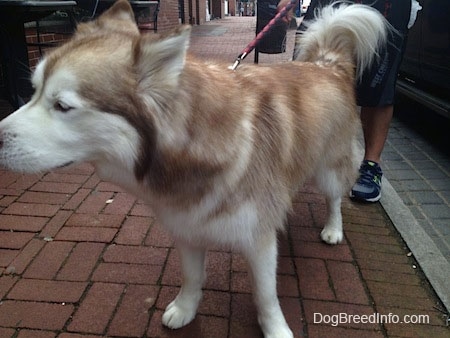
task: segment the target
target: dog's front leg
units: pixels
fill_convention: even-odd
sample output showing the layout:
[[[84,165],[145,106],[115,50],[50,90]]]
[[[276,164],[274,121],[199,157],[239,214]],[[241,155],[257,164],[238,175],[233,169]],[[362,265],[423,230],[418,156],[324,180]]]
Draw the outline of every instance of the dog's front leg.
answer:
[[[292,338],[293,334],[287,324],[278,301],[276,285],[277,253],[277,245],[276,232],[274,232],[260,238],[255,245],[249,245],[243,252],[248,262],[251,269],[253,284],[253,292],[258,314],[258,321],[264,334],[264,338]]]
[[[175,299],[168,305],[162,318],[162,323],[166,326],[172,329],[176,329],[182,327],[191,322],[194,318],[200,301],[202,297],[202,287],[206,276],[204,264],[205,260],[205,250],[201,249],[193,248],[185,244],[178,243],[177,247],[181,260],[181,265],[183,277],[183,281],[181,289]]]
[[[336,244],[340,243],[343,239],[343,230],[341,208],[341,204],[342,198],[339,196],[327,196],[326,200],[328,212],[328,220],[321,233],[322,240],[329,244]]]

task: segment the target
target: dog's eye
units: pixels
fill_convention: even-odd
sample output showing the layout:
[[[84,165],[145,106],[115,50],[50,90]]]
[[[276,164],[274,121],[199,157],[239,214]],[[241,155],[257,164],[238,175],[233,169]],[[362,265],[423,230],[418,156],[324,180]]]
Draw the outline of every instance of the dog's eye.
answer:
[[[56,101],[54,105],[54,109],[60,112],[64,112],[63,113],[67,112],[73,108],[64,103],[60,101]]]

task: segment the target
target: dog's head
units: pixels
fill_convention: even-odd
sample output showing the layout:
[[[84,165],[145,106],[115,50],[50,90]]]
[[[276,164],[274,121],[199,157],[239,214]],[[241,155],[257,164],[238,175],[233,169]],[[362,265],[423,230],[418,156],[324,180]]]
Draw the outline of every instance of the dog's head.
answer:
[[[140,34],[134,20],[134,16],[128,1],[120,0],[96,20],[79,25],[76,33],[67,43],[49,52],[38,65],[32,77],[32,81],[35,91],[30,101],[18,110],[0,122],[0,164],[15,171],[30,172],[46,171],[72,163],[88,161],[98,164],[104,162],[117,162],[135,171],[137,176],[142,176],[142,163],[148,162],[148,149],[155,140],[152,110],[163,109],[168,105],[164,100],[173,100],[172,92],[176,91],[180,75],[184,66],[190,31],[189,26],[181,26],[165,35],[149,34]]]

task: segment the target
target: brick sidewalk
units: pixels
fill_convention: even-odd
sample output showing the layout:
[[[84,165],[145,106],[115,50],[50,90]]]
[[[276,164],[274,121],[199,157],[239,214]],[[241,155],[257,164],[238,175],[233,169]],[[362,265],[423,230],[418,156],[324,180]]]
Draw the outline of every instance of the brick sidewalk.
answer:
[[[83,165],[40,175],[22,175],[0,170],[0,337],[67,338],[112,336],[127,337],[261,337],[251,296],[250,284],[245,263],[239,255],[219,249],[209,251],[204,297],[197,318],[185,328],[175,331],[162,328],[161,321],[163,310],[177,292],[181,281],[179,261],[171,239],[162,229],[149,207],[112,185],[98,179],[90,165]],[[325,205],[324,198],[307,185],[298,195],[285,234],[280,234],[280,252],[278,278],[279,295],[284,313],[296,337],[449,337],[450,331],[445,325],[439,302],[380,205],[355,204],[345,199],[343,210],[346,237],[344,242],[336,247],[320,243],[319,234],[324,221]],[[231,63],[253,36],[254,22],[247,18],[228,18],[195,28],[192,40],[192,52],[207,58],[218,58]],[[404,315],[429,315],[429,324],[359,323],[343,323],[338,326],[314,323],[314,313],[333,315],[340,313],[360,315],[377,313],[402,319]],[[274,62],[289,57],[287,53],[276,56],[261,56],[260,62]]]

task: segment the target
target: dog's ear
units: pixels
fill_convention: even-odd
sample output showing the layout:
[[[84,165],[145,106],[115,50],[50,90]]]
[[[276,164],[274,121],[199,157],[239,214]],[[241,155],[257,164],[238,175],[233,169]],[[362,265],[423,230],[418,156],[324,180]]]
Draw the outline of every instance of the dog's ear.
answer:
[[[134,14],[131,6],[128,0],[119,0],[116,2],[107,10],[101,15],[100,15],[99,19],[104,20],[122,20],[134,22]]]
[[[113,32],[127,32],[136,35],[140,33],[135,22],[134,12],[128,0],[118,0],[107,10],[99,16],[96,20],[84,23],[78,24],[76,37],[88,35],[101,30],[107,30]]]
[[[168,89],[177,86],[179,77],[184,67],[190,37],[191,27],[187,25],[181,25],[176,28],[156,38],[153,34],[144,34],[136,45],[134,50],[135,62],[135,68],[137,73],[140,89],[146,91],[160,88],[163,86]]]

